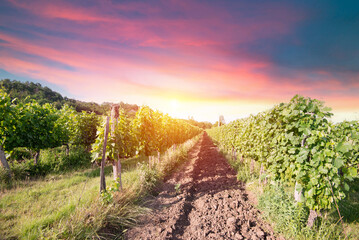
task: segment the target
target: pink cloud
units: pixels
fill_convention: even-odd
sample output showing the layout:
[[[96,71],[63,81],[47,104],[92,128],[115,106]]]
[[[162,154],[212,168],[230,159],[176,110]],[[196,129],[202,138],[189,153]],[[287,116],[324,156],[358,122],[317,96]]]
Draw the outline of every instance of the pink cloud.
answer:
[[[102,86],[105,91],[115,95],[143,94],[148,97],[166,94],[217,101],[238,100],[259,101],[264,103],[282,101],[286,100],[298,93],[305,95],[310,94],[316,97],[324,97],[324,91],[331,92],[328,102],[338,107],[346,107],[351,98],[350,107],[358,103],[358,97],[348,97],[343,94],[348,88],[337,77],[326,71],[312,72],[321,76],[324,80],[312,81],[308,80],[308,72],[298,70],[293,78],[276,76],[267,74],[276,67],[270,59],[255,54],[240,46],[261,39],[275,39],[291,33],[292,26],[305,17],[303,13],[284,4],[263,3],[255,16],[251,17],[250,10],[253,6],[249,3],[248,9],[241,11],[235,16],[227,8],[197,3],[193,1],[162,1],[157,5],[144,2],[129,2],[125,4],[116,4],[109,1],[100,2],[96,7],[82,7],[70,2],[62,1],[24,1],[10,0],[17,7],[35,15],[30,24],[22,21],[21,17],[7,20],[30,25],[64,34],[63,36],[53,36],[44,32],[24,28],[20,31],[33,34],[36,38],[26,39],[0,31],[0,39],[7,41],[0,44],[6,48],[0,57],[0,66],[8,71],[20,73],[67,87],[75,94],[86,95],[96,94],[97,86],[105,82],[107,86]],[[22,53],[51,60],[71,67],[75,70],[63,69],[27,59],[19,59],[12,56],[12,52]],[[168,16],[166,11],[179,12],[175,15]],[[354,80],[351,86],[359,87]]]
[[[70,20],[75,21],[88,21],[92,22],[103,21],[108,21],[109,19],[105,17],[96,16],[94,12],[89,11],[84,8],[79,8],[74,5],[64,1],[45,1],[47,0],[39,1],[28,1],[10,0],[10,2],[19,8],[22,8],[33,13],[42,15],[47,18],[54,18]]]

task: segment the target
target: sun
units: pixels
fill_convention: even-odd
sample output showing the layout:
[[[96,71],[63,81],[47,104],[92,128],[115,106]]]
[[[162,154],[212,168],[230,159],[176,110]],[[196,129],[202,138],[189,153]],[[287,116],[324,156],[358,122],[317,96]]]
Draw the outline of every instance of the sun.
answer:
[[[178,100],[174,99],[173,98],[170,102],[170,106],[172,110],[174,110],[178,109],[179,105],[179,104]]]

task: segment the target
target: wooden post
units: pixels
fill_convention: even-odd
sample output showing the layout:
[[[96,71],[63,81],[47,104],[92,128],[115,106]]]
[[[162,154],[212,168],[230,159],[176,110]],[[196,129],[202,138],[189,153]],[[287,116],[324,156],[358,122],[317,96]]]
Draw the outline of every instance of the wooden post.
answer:
[[[6,159],[5,153],[2,146],[0,144],[0,159],[3,166],[7,171],[8,173],[9,178],[11,178],[11,170],[8,163]]]
[[[310,228],[312,228],[314,224],[314,223],[317,218],[322,216],[321,213],[314,210],[310,210],[310,213],[308,217],[307,226]]]
[[[261,164],[260,171],[260,175],[264,174],[264,166],[262,162]]]
[[[261,177],[264,173],[265,174],[264,166],[262,162],[261,165],[260,170],[260,179],[263,177]],[[263,185],[266,185],[267,181],[267,177],[266,176],[263,180]],[[260,182],[261,184],[261,179]]]
[[[117,125],[119,114],[119,106],[118,104],[114,104],[112,105],[111,114],[111,119],[113,120],[111,128],[111,136],[114,137],[115,131]],[[117,179],[119,176],[119,155],[117,159],[113,159],[112,163],[113,169],[113,177],[114,181],[117,181]]]
[[[252,174],[254,170],[254,161],[255,160],[251,159],[250,168],[250,174]]]
[[[100,194],[102,191],[106,191],[105,175],[104,172],[106,153],[107,137],[108,139],[109,125],[110,117],[107,117],[105,130],[104,133],[104,140],[103,149],[101,165],[100,176]]]
[[[119,155],[118,156],[117,166],[118,168],[119,182],[121,191],[123,189],[122,187],[122,183],[121,168],[122,170],[121,159]]]
[[[37,165],[40,153],[40,150],[37,150],[34,157],[34,165]]]

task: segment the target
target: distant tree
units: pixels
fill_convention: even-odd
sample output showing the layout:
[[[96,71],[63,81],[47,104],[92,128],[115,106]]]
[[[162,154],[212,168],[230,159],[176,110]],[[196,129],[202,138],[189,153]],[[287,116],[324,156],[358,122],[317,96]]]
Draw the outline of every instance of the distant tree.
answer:
[[[208,129],[212,127],[212,124],[209,122],[199,122],[193,119],[193,117],[189,117],[189,119],[185,120],[183,121],[185,121],[191,124],[191,125],[199,127],[203,129]]]

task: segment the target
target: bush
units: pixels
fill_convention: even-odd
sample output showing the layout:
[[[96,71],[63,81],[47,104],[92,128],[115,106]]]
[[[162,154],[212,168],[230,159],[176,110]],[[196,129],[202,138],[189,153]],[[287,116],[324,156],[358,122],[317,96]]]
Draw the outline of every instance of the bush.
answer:
[[[6,169],[0,166],[0,182],[5,184],[9,184],[10,180],[8,173]]]
[[[28,148],[19,147],[21,148],[16,148],[11,151],[10,153],[9,160],[16,160],[18,161],[27,159],[31,159],[33,157],[33,153],[32,151],[27,149]]]
[[[68,171],[72,169],[76,169],[82,167],[90,166],[91,162],[91,156],[89,152],[87,152],[85,148],[81,146],[76,146],[72,147],[68,155],[66,155],[66,150],[64,146],[58,148],[43,150],[40,155],[40,160],[38,164],[42,166],[40,166],[41,172],[47,173],[51,172],[55,172],[55,173]]]
[[[35,166],[33,159],[27,159],[21,162],[17,161],[13,161],[9,162],[12,174],[12,178],[15,180],[23,180],[27,178],[44,176],[50,173],[57,173],[64,172],[83,167],[87,167],[91,165],[91,156],[89,152],[87,152],[85,148],[81,146],[75,146],[70,149],[69,155],[66,155],[65,147],[60,147],[46,150],[42,150],[40,154],[40,158],[37,164]],[[9,179],[8,174],[4,168],[0,167],[0,179],[1,183],[9,184]],[[26,149],[16,149],[15,154],[12,156],[25,156]]]
[[[159,173],[155,168],[151,168],[146,164],[141,164],[139,163],[140,174],[139,178],[140,178],[141,185],[145,191],[143,192],[151,191],[156,185],[160,178]]]

